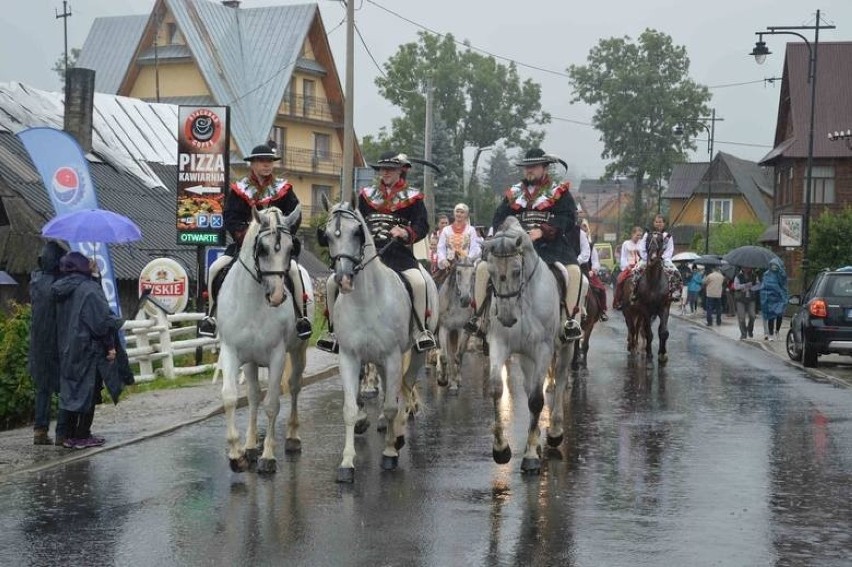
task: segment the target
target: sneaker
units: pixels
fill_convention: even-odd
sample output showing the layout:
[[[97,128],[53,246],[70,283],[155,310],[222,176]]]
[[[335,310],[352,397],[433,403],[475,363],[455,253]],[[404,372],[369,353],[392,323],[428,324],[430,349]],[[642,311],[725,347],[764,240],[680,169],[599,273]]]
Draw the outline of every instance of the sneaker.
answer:
[[[61,446],[67,449],[76,449],[80,440],[71,438],[65,438],[62,443]]]
[[[105,439],[102,437],[91,436],[86,438],[76,440],[74,447],[76,449],[84,449],[102,446],[105,442]]]
[[[302,317],[296,321],[296,329],[298,337],[302,340],[306,340],[310,338],[312,334],[312,326],[310,320],[306,317]]]
[[[768,341],[773,342],[774,340],[774,336],[770,335],[768,338]]]
[[[414,344],[415,349],[419,352],[425,352],[436,348],[437,344],[436,340],[432,332],[427,329],[422,331],[415,337]]]
[[[54,444],[56,446],[63,446],[65,441],[66,441],[66,437],[57,435],[55,439]]]
[[[198,335],[203,336],[211,337],[215,337],[217,332],[217,326],[216,319],[211,316],[205,316],[201,321],[198,327]]]
[[[33,445],[51,445],[55,442],[50,438],[46,429],[35,429],[34,432]]]
[[[329,332],[323,336],[318,339],[316,346],[319,350],[335,354],[339,353],[339,345],[336,338],[335,334]]]

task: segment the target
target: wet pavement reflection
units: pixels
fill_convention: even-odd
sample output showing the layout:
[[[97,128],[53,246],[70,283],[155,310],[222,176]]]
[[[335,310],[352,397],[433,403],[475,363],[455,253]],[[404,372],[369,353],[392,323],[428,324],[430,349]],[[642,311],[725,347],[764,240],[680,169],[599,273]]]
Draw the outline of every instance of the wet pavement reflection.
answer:
[[[273,477],[231,473],[225,456],[224,421],[221,416],[167,435],[33,475],[14,477],[0,487],[0,557],[16,565],[599,565],[848,565],[852,552],[852,427],[852,392],[808,381],[801,373],[770,356],[676,321],[672,322],[671,361],[665,367],[626,355],[621,321],[597,326],[589,355],[589,370],[578,375],[571,391],[564,443],[558,450],[546,450],[542,476],[522,476],[517,455],[508,465],[496,465],[491,458],[491,402],[484,389],[482,358],[467,356],[461,393],[455,398],[429,380],[420,382],[426,409],[410,423],[398,471],[385,472],[379,467],[383,438],[372,429],[357,439],[356,482],[351,487],[333,482],[343,445],[342,398],[336,377],[305,389],[301,406],[303,454],[285,458],[279,442],[279,471]],[[517,367],[512,369],[503,412],[513,450],[522,447],[528,414]],[[367,405],[375,424],[378,406],[374,400]]]

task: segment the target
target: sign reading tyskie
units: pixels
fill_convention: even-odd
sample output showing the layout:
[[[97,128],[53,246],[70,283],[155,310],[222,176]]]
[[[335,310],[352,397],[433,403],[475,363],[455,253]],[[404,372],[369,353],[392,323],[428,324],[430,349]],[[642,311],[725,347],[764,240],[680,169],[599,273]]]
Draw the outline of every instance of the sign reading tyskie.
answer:
[[[228,180],[229,138],[228,107],[179,106],[177,207],[176,220],[178,244],[213,246],[224,244],[223,204]]]
[[[150,290],[150,296],[154,303],[160,306],[169,313],[183,312],[188,302],[188,277],[186,272],[178,262],[168,258],[157,258],[146,265],[141,272],[138,284],[140,297],[144,290]],[[146,302],[144,306],[145,311],[151,315],[156,315],[157,307],[150,302]]]

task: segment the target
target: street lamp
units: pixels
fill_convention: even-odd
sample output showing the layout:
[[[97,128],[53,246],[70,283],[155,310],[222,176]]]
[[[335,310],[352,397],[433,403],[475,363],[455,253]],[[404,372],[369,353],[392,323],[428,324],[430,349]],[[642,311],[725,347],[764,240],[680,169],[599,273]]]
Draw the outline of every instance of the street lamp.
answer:
[[[713,178],[713,173],[712,169],[715,133],[715,123],[719,121],[724,121],[724,118],[717,118],[715,109],[711,109],[711,117],[701,117],[689,120],[705,129],[708,134],[708,152],[710,156],[710,162],[708,184],[707,199],[705,215],[705,222],[704,251],[705,255],[709,253],[709,240],[711,209],[711,201]],[[677,138],[684,135],[683,125],[677,124],[673,132]],[[705,122],[710,122],[709,127]]]
[[[819,41],[819,33],[821,29],[835,29],[834,25],[822,25],[820,10],[816,10],[816,24],[807,26],[768,26],[764,32],[754,32],[759,37],[751,53],[758,64],[764,63],[766,56],[771,53],[763,40],[763,35],[793,35],[802,39],[807,47],[809,55],[808,76],[808,81],[811,87],[810,118],[808,138],[807,177],[805,195],[805,206],[802,236],[802,293],[806,290],[807,284],[809,232],[812,185],[812,178],[813,158],[817,60]],[[814,39],[812,44],[804,35],[793,30],[814,30]]]
[[[848,129],[845,131],[841,130],[839,131],[829,132],[828,137],[829,141],[833,142],[841,140],[844,140],[848,149],[852,150],[852,129]]]

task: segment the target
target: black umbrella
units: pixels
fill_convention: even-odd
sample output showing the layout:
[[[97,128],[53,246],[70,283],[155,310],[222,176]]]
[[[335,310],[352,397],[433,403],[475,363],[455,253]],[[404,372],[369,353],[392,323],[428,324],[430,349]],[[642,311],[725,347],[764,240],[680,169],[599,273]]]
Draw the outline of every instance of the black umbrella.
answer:
[[[778,257],[770,250],[766,248],[758,246],[747,245],[736,248],[724,255],[723,259],[730,264],[742,267],[768,269],[771,260]]]
[[[700,256],[693,261],[694,264],[702,265],[707,266],[718,266],[722,264],[722,260],[721,256],[709,254]]]

